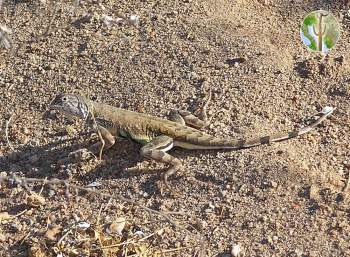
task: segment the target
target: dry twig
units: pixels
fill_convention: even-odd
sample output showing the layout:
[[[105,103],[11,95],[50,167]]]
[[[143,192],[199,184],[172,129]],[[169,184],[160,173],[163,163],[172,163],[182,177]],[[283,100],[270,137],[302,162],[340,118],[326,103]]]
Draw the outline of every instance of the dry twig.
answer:
[[[343,192],[347,192],[348,188],[349,190],[350,184],[350,168],[348,172],[348,177],[347,182],[343,189]]]
[[[11,29],[10,29],[4,25],[1,25],[0,23],[0,45],[1,45],[7,49],[10,49],[12,45],[11,39],[10,38],[10,34],[12,33]]]
[[[20,177],[13,174],[9,176],[5,175],[0,175],[0,181],[7,181],[12,180],[18,184],[28,188],[27,184],[30,183],[44,183],[51,185],[63,185],[67,188],[71,188],[90,193],[99,195],[103,197],[110,198],[128,203],[136,206],[148,212],[164,218],[169,223],[176,227],[182,227],[174,221],[169,215],[186,215],[185,213],[177,212],[161,212],[145,206],[133,200],[117,194],[113,194],[103,193],[90,188],[85,187],[72,184],[65,180],[61,180],[57,179],[48,180],[36,178],[30,178]]]
[[[112,245],[101,247],[94,250],[101,250],[106,249],[113,248],[121,246],[131,244],[135,244],[144,241],[149,238],[152,237],[157,234],[161,232],[161,231],[165,229],[163,228],[160,229],[138,240],[133,240],[127,241],[120,243]]]
[[[14,114],[13,113],[7,121],[6,120],[5,135],[7,143],[7,144],[10,148],[13,152],[14,150],[14,149],[9,139],[8,130],[12,117],[13,119]]]
[[[53,6],[53,10],[52,15],[50,19],[47,27],[45,31],[42,35],[42,36],[46,36],[50,34],[51,32],[51,27],[56,16],[59,8],[57,3],[55,2],[57,1],[54,1],[52,2]]]

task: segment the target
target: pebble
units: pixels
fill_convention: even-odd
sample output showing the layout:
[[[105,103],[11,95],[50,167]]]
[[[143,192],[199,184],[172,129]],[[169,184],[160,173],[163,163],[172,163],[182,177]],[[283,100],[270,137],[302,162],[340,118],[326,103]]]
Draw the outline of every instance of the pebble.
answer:
[[[45,204],[45,198],[42,196],[34,192],[33,192],[27,197],[26,202],[27,200],[27,205],[31,207],[38,207],[44,204]]]
[[[3,234],[0,232],[0,242],[5,242],[7,237]]]
[[[272,245],[273,243],[272,237],[270,236],[269,235],[266,239],[267,242]]]
[[[98,187],[103,185],[99,182],[95,182],[97,181],[93,182],[87,185],[87,187]]]
[[[294,251],[297,256],[297,257],[301,257],[303,255],[303,251],[299,249],[295,249],[295,251]]]
[[[234,243],[233,245],[232,243],[231,255],[234,257],[238,257],[240,255],[241,251],[241,246],[238,244]]]
[[[79,222],[77,226],[79,229],[84,230],[85,230],[91,226],[90,223],[83,221],[81,222]]]
[[[17,233],[21,231],[22,230],[22,226],[21,224],[13,223],[15,222],[9,224],[10,228],[10,229],[13,233]]]
[[[0,212],[0,222],[6,220],[10,219],[11,218],[13,217],[7,212]]]
[[[208,206],[210,209],[215,209],[215,205],[211,202],[210,203],[209,201]]]
[[[55,241],[57,236],[61,231],[61,227],[57,225],[55,226],[53,226],[46,231],[45,236],[46,238],[50,240]]]
[[[318,200],[319,199],[319,195],[318,194],[319,190],[315,185],[311,185],[309,191],[309,198],[314,200]]]
[[[216,69],[223,69],[226,68],[224,69],[229,68],[229,65],[226,63],[222,62],[218,62],[215,66]]]
[[[139,17],[135,15],[131,15],[129,18],[129,23],[135,26],[137,26],[139,22]]]
[[[278,187],[278,183],[274,181],[270,181],[271,187],[273,188],[277,188]]]
[[[45,256],[40,247],[41,246],[33,246],[29,248],[28,252],[28,256],[31,257],[43,257]]]
[[[53,197],[56,193],[54,190],[50,189],[48,193],[49,197]]]
[[[122,235],[122,232],[124,228],[126,223],[126,219],[123,217],[119,217],[118,219],[117,217],[115,221],[114,221],[107,227],[106,232],[110,234],[115,234]]]
[[[26,127],[23,128],[23,133],[26,135],[30,134],[30,130]]]
[[[76,129],[72,126],[67,126],[66,125],[65,130],[66,135],[72,136],[73,135],[76,133]]]

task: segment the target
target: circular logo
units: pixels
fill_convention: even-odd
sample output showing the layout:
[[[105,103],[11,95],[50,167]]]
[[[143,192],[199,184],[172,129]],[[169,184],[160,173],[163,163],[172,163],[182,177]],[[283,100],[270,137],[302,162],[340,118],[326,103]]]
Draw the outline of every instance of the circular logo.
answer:
[[[305,17],[301,26],[300,31],[301,38],[304,44],[311,50],[326,53],[335,46],[339,38],[340,34],[340,28],[339,24],[334,16],[330,12],[322,10],[318,10],[310,13]]]

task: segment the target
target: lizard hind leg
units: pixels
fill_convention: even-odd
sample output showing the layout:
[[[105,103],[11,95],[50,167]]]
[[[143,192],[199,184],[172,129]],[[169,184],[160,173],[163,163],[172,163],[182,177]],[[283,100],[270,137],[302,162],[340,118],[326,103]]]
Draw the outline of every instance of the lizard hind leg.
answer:
[[[167,188],[168,186],[169,188],[168,178],[182,168],[182,165],[180,160],[166,153],[168,151],[173,147],[173,139],[170,137],[163,135],[161,136],[155,137],[154,139],[147,144],[142,147],[140,152],[142,156],[161,162],[168,164],[172,165],[171,166],[164,174],[164,182]]]
[[[195,116],[195,115],[188,111],[180,110],[171,110],[169,115],[169,119],[172,121],[179,123],[183,125],[188,125],[192,126],[196,128],[203,128],[210,124],[209,123],[207,119],[203,120]]]
[[[207,115],[207,107],[209,103],[211,100],[211,90],[209,90],[207,99],[199,111],[198,117],[190,112],[189,111],[181,110],[171,110],[169,115],[169,119],[172,121],[179,123],[183,125],[188,125],[192,126],[196,128],[203,128],[209,125],[209,121]]]

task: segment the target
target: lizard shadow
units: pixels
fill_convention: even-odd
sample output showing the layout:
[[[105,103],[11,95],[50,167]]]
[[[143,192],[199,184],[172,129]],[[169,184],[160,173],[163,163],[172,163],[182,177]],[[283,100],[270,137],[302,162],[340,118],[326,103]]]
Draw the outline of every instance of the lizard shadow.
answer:
[[[67,160],[68,154],[73,151],[84,147],[85,143],[77,144],[72,144],[69,142],[75,142],[82,136],[80,135],[76,137],[67,139],[62,139],[55,142],[51,142],[43,145],[34,145],[30,143],[18,147],[13,151],[6,153],[0,157],[0,170],[10,174],[13,173],[17,175],[36,178],[53,177],[63,179],[62,175],[56,172],[63,166],[68,165]]]
[[[136,181],[140,189],[149,193],[156,191],[154,185],[162,178],[162,174],[166,171],[166,167],[159,167],[159,163],[145,158],[140,155],[140,145],[127,140],[122,140],[125,142],[119,142],[114,146],[103,154],[103,157],[96,167],[89,172],[80,176],[79,179],[82,180],[94,181],[99,180],[120,180],[122,183],[128,180],[131,180],[127,182],[131,184]]]
[[[0,171],[4,171],[11,175],[13,173],[19,176],[35,178],[62,179],[76,181],[84,184],[88,184],[97,180],[119,180],[123,182],[130,180],[141,190],[148,193],[153,193],[157,191],[156,185],[162,178],[168,167],[168,166],[152,160],[148,160],[140,155],[140,146],[132,141],[118,142],[109,150],[104,152],[102,161],[97,160],[92,156],[85,160],[77,160],[67,157],[73,152],[79,149],[86,148],[92,144],[91,140],[85,140],[79,143],[79,139],[84,138],[85,133],[72,138],[66,138],[38,146],[30,144],[16,148],[16,151],[10,152],[0,157]],[[203,153],[207,155],[206,151],[200,153],[195,151],[182,151],[176,148],[169,153],[182,160],[189,156],[195,156],[199,158]],[[197,181],[214,183],[221,186],[225,181],[219,181],[215,177],[199,172],[194,173],[194,177]],[[170,186],[176,186],[180,179],[184,184],[187,177],[186,166],[183,171],[177,173],[169,178]],[[51,136],[56,137],[59,135],[52,135]]]
[[[152,194],[159,191],[157,185],[157,184],[163,180],[163,175],[168,170],[169,166],[152,160],[145,158],[140,155],[140,145],[125,139],[125,142],[119,142],[123,147],[114,146],[103,154],[103,161],[98,164],[94,169],[87,173],[80,176],[79,180],[89,181],[92,182],[98,180],[120,180],[121,184],[128,180],[129,184],[139,188],[139,190]],[[199,172],[195,173],[193,177],[196,181],[206,183],[210,182],[218,186],[225,184],[225,180],[216,178],[214,176]],[[186,172],[187,167],[185,166],[183,171],[178,172],[169,178],[169,183],[172,188],[177,186],[179,184],[187,183],[188,172]],[[199,158],[203,153],[189,150],[183,152],[178,148],[176,148],[168,153],[182,160],[189,156],[196,156]],[[210,152],[204,151],[204,155]]]

